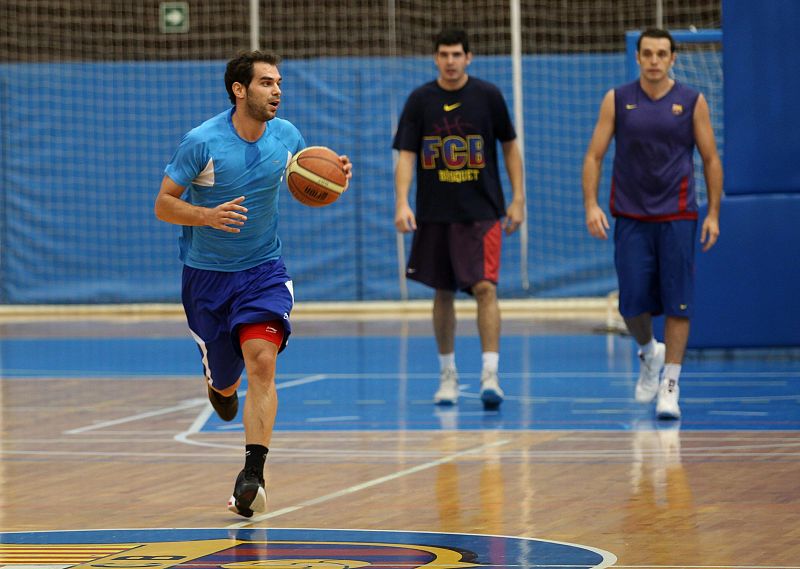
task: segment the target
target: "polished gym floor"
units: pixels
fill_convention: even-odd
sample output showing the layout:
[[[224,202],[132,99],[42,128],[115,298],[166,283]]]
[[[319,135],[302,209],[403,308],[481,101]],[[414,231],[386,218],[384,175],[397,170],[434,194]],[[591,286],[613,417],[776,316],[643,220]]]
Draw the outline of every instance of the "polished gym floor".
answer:
[[[631,339],[584,323],[513,320],[504,324],[500,368],[506,400],[498,411],[484,411],[478,398],[479,342],[471,323],[460,323],[456,350],[462,390],[458,405],[448,408],[431,405],[438,375],[430,323],[417,321],[299,322],[278,368],[279,415],[267,465],[268,511],[246,520],[224,509],[242,460],[242,418],[223,424],[206,403],[198,352],[181,321],[160,321],[48,321],[0,324],[2,452],[0,568],[138,567],[130,545],[157,567],[254,567],[323,564],[320,559],[350,560],[342,565],[557,567],[800,567],[800,355],[797,350],[692,351],[687,356],[681,381],[682,421],[656,421],[652,405],[638,405],[632,398],[638,363]],[[399,561],[399,552],[375,559],[361,558],[352,548],[362,544],[404,544],[433,557]],[[279,546],[303,542],[312,550],[279,554]]]

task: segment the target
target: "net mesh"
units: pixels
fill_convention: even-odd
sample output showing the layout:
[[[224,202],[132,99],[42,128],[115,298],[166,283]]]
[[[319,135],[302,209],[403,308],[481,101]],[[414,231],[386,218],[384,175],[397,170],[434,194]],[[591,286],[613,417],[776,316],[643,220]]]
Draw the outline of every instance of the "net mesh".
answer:
[[[721,42],[695,42],[689,37],[680,42],[680,50],[673,69],[676,79],[680,80],[702,92],[708,102],[711,113],[711,120],[720,156],[724,154],[724,127],[722,118],[723,100],[722,53]],[[701,202],[706,200],[706,185],[702,165],[702,159],[695,150],[695,176],[698,198]]]
[[[6,0],[0,4],[0,159],[3,171],[0,240],[0,299],[3,303],[172,302],[179,299],[180,266],[177,257],[177,228],[155,220],[151,209],[166,163],[185,132],[229,105],[222,80],[225,61],[252,42],[248,1],[176,2],[101,0]],[[309,210],[282,193],[280,233],[300,300],[397,300],[401,295],[393,217],[392,134],[408,92],[434,77],[431,38],[443,26],[462,26],[469,31],[475,59],[469,72],[499,85],[513,109],[510,10],[506,0],[477,0],[440,3],[355,0],[333,2],[259,1],[258,46],[283,55],[284,97],[280,113],[298,126],[309,144],[329,146],[351,156],[357,170],[353,187],[334,207]],[[525,154],[529,216],[527,249],[521,253],[519,235],[505,240],[499,293],[505,298],[598,296],[615,288],[611,248],[585,234],[580,190],[580,166],[602,96],[607,89],[625,81],[624,32],[654,24],[656,16],[652,0],[524,0],[520,1],[523,78]],[[670,28],[714,28],[720,25],[720,0],[663,1],[664,26]],[[722,84],[715,70],[694,66],[690,72],[709,77],[711,86]],[[716,123],[721,124],[721,102],[705,87]],[[429,291],[411,283],[407,292],[411,298],[429,298]],[[526,279],[521,278],[521,258],[528,258]],[[607,165],[600,199],[607,200]]]

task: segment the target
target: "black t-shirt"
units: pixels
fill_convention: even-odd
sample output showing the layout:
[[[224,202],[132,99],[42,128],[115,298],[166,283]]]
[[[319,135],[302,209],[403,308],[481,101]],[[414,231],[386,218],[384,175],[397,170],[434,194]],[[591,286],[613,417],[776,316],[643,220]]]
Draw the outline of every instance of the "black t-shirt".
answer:
[[[417,153],[417,172],[416,219],[425,222],[465,222],[489,219],[499,219],[505,215],[505,203],[498,171],[498,141],[507,142],[517,137],[501,92],[494,84],[470,76],[465,86],[457,91],[445,91],[434,80],[411,92],[400,118],[392,148]]]

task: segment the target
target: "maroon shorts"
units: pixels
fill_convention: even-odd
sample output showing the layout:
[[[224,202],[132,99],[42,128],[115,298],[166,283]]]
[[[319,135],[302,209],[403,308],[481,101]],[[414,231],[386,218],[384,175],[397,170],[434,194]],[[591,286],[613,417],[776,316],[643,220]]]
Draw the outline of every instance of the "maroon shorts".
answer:
[[[485,280],[498,284],[502,236],[500,220],[481,220],[467,223],[419,223],[413,238],[412,246],[406,273],[407,278],[417,281],[436,289],[471,292],[472,287],[479,282]]]

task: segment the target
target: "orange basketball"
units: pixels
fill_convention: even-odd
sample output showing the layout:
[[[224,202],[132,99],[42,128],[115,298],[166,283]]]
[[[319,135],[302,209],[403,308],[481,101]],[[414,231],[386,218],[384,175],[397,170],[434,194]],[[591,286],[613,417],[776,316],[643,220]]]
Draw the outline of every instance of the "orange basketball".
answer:
[[[346,176],[338,155],[330,148],[319,146],[312,146],[304,149],[293,156],[286,170],[287,185],[293,197],[302,204],[313,207],[319,207],[328,205],[336,201],[345,189],[346,183]]]

